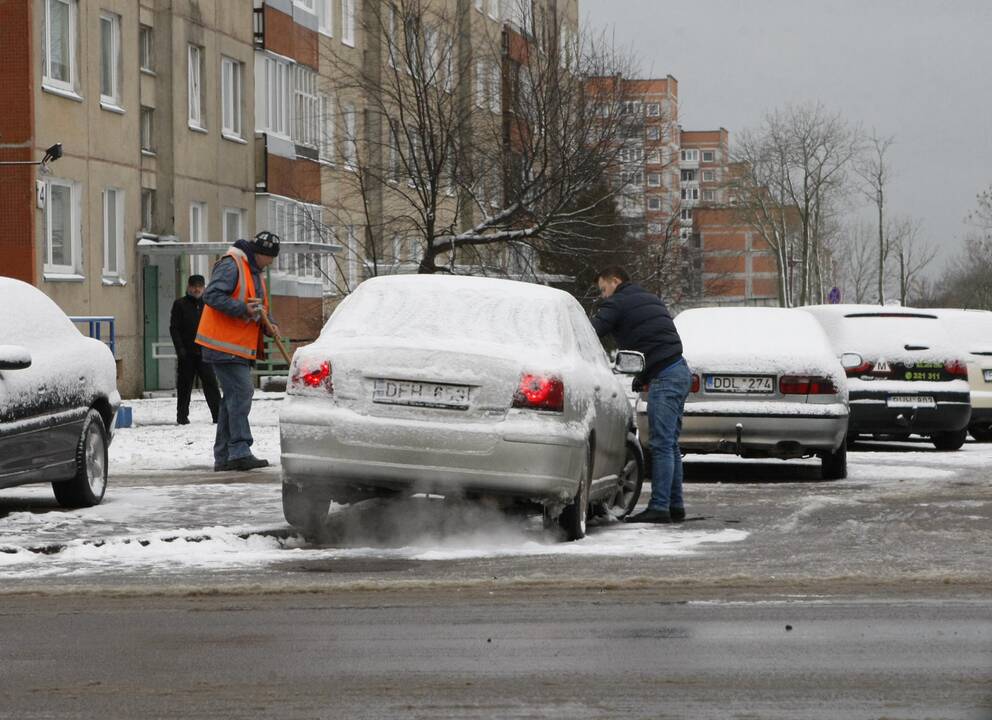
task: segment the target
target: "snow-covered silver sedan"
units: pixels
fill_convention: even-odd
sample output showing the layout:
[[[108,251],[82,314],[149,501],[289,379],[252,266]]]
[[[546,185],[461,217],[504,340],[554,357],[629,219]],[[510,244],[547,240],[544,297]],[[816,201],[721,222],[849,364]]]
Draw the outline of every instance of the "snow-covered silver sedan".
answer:
[[[846,434],[849,415],[845,374],[825,334],[813,318],[803,312],[779,308],[714,307],[682,311],[675,320],[692,374],[692,388],[686,402],[680,444],[683,451],[693,453],[729,453],[743,457],[788,459],[819,455],[823,479],[846,478]],[[643,439],[648,433],[646,414],[637,416]]]
[[[0,304],[4,308],[3,335],[0,339],[0,488],[50,481],[59,504],[69,507],[97,505],[103,499],[107,484],[108,448],[121,399],[116,384],[116,364],[110,350],[102,342],[84,337],[55,303],[37,288],[15,279],[0,276]]]
[[[643,461],[633,433],[632,414],[622,386],[579,303],[565,292],[541,286],[504,280],[442,276],[394,276],[369,279],[340,304],[314,343],[296,350],[280,422],[284,513],[289,523],[309,531],[323,522],[331,500],[342,502],[395,493],[494,498],[503,505],[542,508],[548,524],[557,524],[569,539],[583,538],[589,509],[621,516],[632,510],[640,493]],[[620,360],[644,363],[626,353]]]

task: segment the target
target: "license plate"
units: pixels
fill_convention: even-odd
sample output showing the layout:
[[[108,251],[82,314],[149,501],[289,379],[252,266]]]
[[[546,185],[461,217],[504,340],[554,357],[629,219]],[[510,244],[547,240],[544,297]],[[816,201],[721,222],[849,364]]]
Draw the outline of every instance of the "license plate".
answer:
[[[984,381],[992,384],[992,369],[984,369],[983,372]]]
[[[914,408],[918,407],[929,408],[934,408],[936,405],[934,398],[929,396],[892,396],[887,399],[887,406],[891,408]]]
[[[775,390],[774,376],[749,376],[727,375],[705,375],[705,390],[710,393],[757,394],[773,394]]]
[[[376,403],[456,409],[466,409],[470,406],[471,392],[470,386],[425,382],[394,380],[377,378],[374,382],[372,401]]]

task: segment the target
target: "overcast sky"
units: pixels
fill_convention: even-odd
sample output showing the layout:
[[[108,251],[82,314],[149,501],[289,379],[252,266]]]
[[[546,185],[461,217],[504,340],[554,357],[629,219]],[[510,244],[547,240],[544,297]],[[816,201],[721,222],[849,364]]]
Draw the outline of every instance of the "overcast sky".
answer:
[[[967,228],[962,219],[974,207],[976,194],[992,182],[992,0],[593,0],[579,0],[584,21],[594,28],[613,30],[617,45],[630,47],[648,77],[672,75],[679,81],[680,121],[684,129],[729,129],[732,147],[736,130],[756,126],[767,109],[815,99],[867,128],[895,136],[896,144],[890,151],[895,176],[889,193],[893,212],[920,218],[925,234],[942,245],[944,259],[959,247]]]

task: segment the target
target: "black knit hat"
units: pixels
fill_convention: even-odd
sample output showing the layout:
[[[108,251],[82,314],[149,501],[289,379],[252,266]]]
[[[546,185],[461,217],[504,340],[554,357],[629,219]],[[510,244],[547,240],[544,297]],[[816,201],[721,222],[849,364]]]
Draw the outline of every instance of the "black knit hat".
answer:
[[[256,253],[263,255],[274,257],[278,256],[280,247],[280,238],[276,234],[266,231],[260,231],[254,238],[252,245]]]

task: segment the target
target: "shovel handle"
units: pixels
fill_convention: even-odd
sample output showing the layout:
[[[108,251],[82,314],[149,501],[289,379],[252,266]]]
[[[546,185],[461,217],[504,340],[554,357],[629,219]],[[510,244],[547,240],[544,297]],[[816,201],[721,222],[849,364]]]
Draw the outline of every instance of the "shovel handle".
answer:
[[[274,329],[268,317],[264,305],[260,307],[260,318],[263,326],[273,339],[276,345],[287,365],[291,365],[292,360],[282,342],[282,338]],[[257,298],[249,298],[248,302],[257,301]]]

